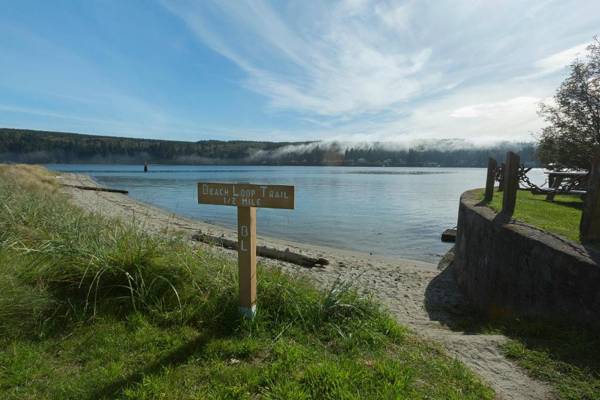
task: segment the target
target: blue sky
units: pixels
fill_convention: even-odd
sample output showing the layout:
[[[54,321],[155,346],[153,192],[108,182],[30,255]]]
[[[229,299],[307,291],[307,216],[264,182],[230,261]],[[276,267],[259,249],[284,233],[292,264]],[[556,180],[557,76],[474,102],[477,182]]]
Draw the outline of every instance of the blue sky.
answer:
[[[600,31],[600,1],[494,1],[385,1],[363,0],[319,1],[152,1],[148,0],[60,1],[0,0],[0,126],[180,140],[212,139],[390,141],[441,138],[463,138],[474,141],[503,140],[532,140],[543,124],[536,112],[539,102],[549,100],[566,73],[568,65]]]

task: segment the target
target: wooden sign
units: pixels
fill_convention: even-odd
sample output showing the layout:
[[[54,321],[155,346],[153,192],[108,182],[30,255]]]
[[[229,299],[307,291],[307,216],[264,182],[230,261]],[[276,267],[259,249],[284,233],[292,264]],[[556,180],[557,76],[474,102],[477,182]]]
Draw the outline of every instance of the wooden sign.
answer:
[[[202,183],[198,183],[198,202],[204,204],[222,205],[242,207],[276,208],[289,209],[294,209],[294,186],[272,185],[237,184],[229,183],[216,183],[212,182]]]
[[[240,303],[240,311],[245,317],[253,318],[256,312],[256,208],[271,208],[294,209],[294,186],[239,184],[230,183],[198,182],[198,203],[203,204],[238,206],[238,259]]]

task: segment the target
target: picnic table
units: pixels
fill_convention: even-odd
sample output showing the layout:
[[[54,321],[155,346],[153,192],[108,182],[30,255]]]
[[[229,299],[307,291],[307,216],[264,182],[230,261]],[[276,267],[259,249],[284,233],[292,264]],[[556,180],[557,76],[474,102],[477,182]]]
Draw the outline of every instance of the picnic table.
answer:
[[[547,193],[546,200],[553,201],[554,197],[557,193],[575,194],[580,195],[586,194],[587,190],[581,188],[586,188],[588,173],[587,171],[549,171],[544,173],[548,175],[548,185],[549,189],[545,192]]]

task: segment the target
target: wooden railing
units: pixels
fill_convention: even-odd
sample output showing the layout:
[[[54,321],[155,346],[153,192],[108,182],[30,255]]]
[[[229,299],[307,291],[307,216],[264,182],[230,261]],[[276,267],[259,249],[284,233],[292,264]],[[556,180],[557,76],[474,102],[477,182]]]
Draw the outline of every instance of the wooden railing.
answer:
[[[551,187],[543,190],[533,184],[530,190],[535,194],[547,194],[547,200],[552,201],[556,193],[565,193],[577,195],[584,195],[584,203],[580,226],[580,237],[583,242],[600,241],[600,156],[593,162],[589,173],[567,173],[553,172],[549,173]],[[517,195],[522,180],[522,175],[528,171],[520,165],[520,159],[518,155],[512,152],[507,152],[505,163],[498,166],[496,159],[490,158],[488,164],[484,201],[491,202],[494,196],[495,182],[499,181],[498,191],[503,193],[501,213],[506,219],[512,217],[515,211]],[[571,179],[578,185],[577,189],[559,190],[560,182],[566,178]],[[585,186],[585,190],[581,190],[581,186]]]

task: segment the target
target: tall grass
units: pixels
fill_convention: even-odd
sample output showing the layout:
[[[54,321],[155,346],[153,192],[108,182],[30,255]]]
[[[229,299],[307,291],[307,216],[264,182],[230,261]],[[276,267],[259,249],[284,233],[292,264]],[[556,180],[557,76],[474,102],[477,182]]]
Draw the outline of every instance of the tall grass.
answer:
[[[100,307],[115,314],[139,309],[150,313],[158,308],[168,312],[183,308],[175,285],[180,285],[192,271],[182,268],[171,268],[169,264],[175,261],[167,259],[164,254],[172,255],[172,244],[163,239],[148,236],[131,226],[114,221],[107,221],[99,216],[86,214],[74,208],[64,196],[55,193],[49,185],[33,185],[28,181],[26,189],[19,174],[14,175],[5,170],[0,181],[0,204],[4,205],[0,213],[0,232],[2,263],[0,269],[1,281],[12,287],[12,291],[0,291],[1,301],[25,305],[30,300],[45,312],[23,313],[26,307],[15,307],[4,319],[24,322],[29,319],[49,318],[49,314],[56,318],[65,318],[69,320],[93,317]],[[31,325],[41,326],[38,321],[30,321]],[[47,299],[45,307],[40,304],[41,299]]]

